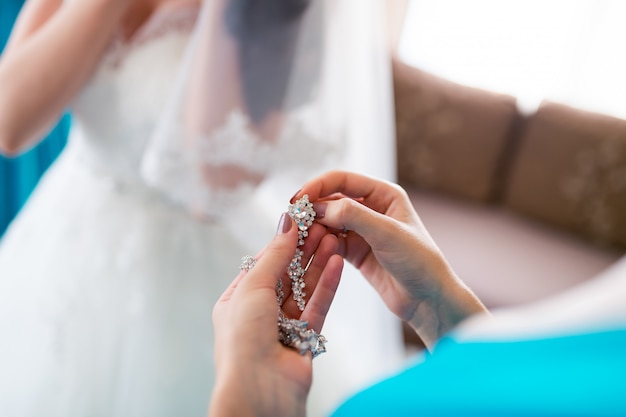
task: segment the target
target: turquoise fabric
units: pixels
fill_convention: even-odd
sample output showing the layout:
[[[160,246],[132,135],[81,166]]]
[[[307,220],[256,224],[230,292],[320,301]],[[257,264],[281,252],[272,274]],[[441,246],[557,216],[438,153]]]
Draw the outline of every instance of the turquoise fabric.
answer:
[[[7,226],[25,202],[41,176],[58,155],[65,145],[70,125],[70,117],[66,114],[59,123],[41,143],[32,149],[16,158],[7,158],[0,156],[0,238],[4,232]],[[23,0],[0,0],[0,52],[4,48],[15,20],[24,2]]]
[[[626,416],[626,329],[615,330],[546,339],[509,342],[460,343],[451,338],[442,340],[433,353],[420,363],[410,367],[403,372],[355,395],[334,413],[333,417],[394,416],[595,416]]]

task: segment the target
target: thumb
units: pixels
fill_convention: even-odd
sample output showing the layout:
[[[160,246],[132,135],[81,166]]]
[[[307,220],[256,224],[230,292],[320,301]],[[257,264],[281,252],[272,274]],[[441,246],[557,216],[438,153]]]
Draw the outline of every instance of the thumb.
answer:
[[[297,228],[287,213],[283,213],[280,219],[275,236],[262,252],[261,256],[254,268],[247,273],[247,279],[244,279],[240,286],[248,290],[262,288],[268,288],[274,290],[278,279],[280,279],[285,272],[294,255],[297,246],[298,238]]]

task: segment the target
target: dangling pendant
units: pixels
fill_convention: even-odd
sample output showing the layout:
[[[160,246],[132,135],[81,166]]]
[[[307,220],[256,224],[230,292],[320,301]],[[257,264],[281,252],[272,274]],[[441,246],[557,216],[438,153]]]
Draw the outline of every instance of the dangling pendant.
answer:
[[[322,353],[326,352],[325,344],[326,340],[324,336],[315,332],[314,330],[308,328],[308,323],[304,321],[288,318],[279,310],[278,324],[279,332],[279,341],[284,345],[292,348],[296,350],[303,356],[307,351],[311,351],[313,359]]]
[[[316,214],[306,194],[300,199],[288,206],[288,214],[296,223],[298,227],[298,246],[290,264],[287,269],[287,273],[292,283],[292,295],[300,310],[304,310],[306,302],[306,297],[304,277],[307,268],[301,265],[304,253],[299,247],[303,245],[308,234],[308,229],[313,223]],[[326,351],[326,340],[324,336],[316,333],[313,329],[308,329],[308,322],[286,317],[281,308],[284,297],[282,283],[279,279],[276,285],[277,300],[279,305],[278,320],[279,341],[285,346],[295,349],[303,356],[309,350],[314,358]]]
[[[298,227],[298,246],[304,245],[304,241],[308,234],[308,229],[313,223],[316,214],[313,208],[313,204],[309,202],[308,195],[304,195],[301,199],[297,200],[294,204],[290,204],[287,211],[289,215],[296,223]],[[305,253],[299,249],[297,249],[287,271],[289,277],[292,282],[292,295],[300,310],[303,311],[306,303],[305,298],[306,297],[304,277],[306,270],[302,265],[302,257]]]
[[[325,337],[308,328],[308,322],[296,319],[292,319],[285,316],[281,307],[284,300],[283,281],[279,279],[276,285],[276,291],[278,307],[278,326],[279,340],[283,345],[296,350],[302,355],[310,351],[313,358],[327,351],[325,345],[327,341]],[[293,299],[297,302],[299,309],[303,311],[306,303],[304,290],[305,286],[304,279],[306,268],[302,266],[302,259],[304,252],[298,247],[304,245],[304,241],[308,234],[308,229],[313,223],[316,214],[308,198],[308,194],[288,206],[288,213],[298,226],[298,246],[287,270],[287,274],[292,282]],[[256,258],[247,255],[242,258],[240,269],[244,271],[250,271],[256,264]]]

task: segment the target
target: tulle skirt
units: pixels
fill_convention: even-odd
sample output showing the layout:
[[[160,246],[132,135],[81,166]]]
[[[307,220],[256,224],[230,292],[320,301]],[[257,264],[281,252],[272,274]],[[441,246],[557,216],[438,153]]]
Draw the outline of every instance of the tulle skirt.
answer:
[[[142,186],[118,181],[83,168],[69,155],[63,155],[44,178],[22,212],[11,226],[0,245],[0,416],[11,416],[194,416],[205,416],[214,376],[212,351],[211,308],[223,290],[238,272],[239,259],[246,251],[223,226],[199,222]]]

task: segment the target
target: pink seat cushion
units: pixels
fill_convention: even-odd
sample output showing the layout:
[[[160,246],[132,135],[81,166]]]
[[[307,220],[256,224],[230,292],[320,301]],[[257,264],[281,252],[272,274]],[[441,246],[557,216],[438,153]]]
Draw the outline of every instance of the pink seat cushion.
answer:
[[[487,305],[491,307],[520,304],[550,296],[592,277],[619,259],[622,254],[619,250],[601,248],[571,235],[521,217],[503,208],[474,203],[467,200],[456,199],[409,188],[409,193],[417,212],[461,279],[468,284]]]

